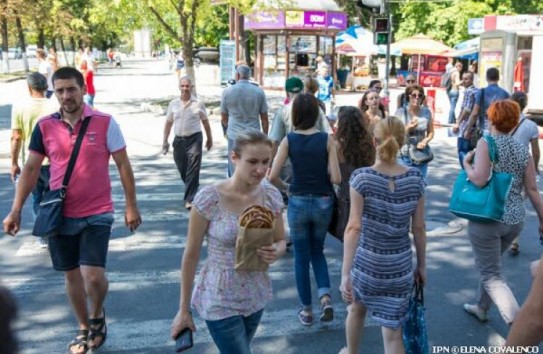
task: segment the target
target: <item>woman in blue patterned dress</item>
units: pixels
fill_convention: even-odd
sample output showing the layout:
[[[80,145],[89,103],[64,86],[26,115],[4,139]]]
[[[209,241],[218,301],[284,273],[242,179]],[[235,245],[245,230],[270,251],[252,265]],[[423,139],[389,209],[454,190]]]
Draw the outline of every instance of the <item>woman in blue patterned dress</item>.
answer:
[[[407,319],[410,297],[415,282],[425,283],[425,256],[426,236],[424,220],[424,195],[425,183],[419,169],[402,165],[397,162],[397,154],[404,141],[405,135],[405,128],[402,122],[393,116],[376,123],[374,134],[374,143],[377,152],[375,165],[369,167],[361,168],[353,172],[350,181],[351,208],[344,241],[344,256],[340,289],[343,298],[349,305],[346,326],[347,347],[341,353],[357,353],[364,326],[365,317],[368,312],[382,327],[385,354],[405,353],[402,338],[402,326]],[[413,269],[411,243],[408,227],[411,223],[413,232],[417,263]]]

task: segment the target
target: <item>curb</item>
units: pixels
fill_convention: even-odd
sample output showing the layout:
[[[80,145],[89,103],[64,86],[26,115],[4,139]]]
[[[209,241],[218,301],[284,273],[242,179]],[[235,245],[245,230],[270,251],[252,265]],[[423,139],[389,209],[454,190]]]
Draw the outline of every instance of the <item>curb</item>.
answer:
[[[144,112],[148,112],[155,113],[161,115],[166,115],[166,110],[168,109],[160,105],[148,103],[141,103],[140,106],[140,110]],[[210,111],[208,112],[209,116],[220,116],[221,112],[220,111],[220,107],[216,107],[208,110]]]
[[[166,109],[160,105],[153,104],[147,103],[141,103],[140,106],[140,110],[144,112],[149,112],[156,113],[160,115],[166,115]]]
[[[0,83],[9,83],[20,80],[24,80],[25,78],[25,76],[19,76],[15,77],[2,79],[0,79]]]

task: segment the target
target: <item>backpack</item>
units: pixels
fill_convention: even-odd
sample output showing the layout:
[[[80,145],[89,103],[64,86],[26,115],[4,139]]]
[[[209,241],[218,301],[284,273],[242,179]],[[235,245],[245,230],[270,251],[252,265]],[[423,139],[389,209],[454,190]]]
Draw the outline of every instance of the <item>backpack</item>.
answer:
[[[447,91],[451,90],[452,86],[452,70],[453,72],[452,68],[450,71],[444,73],[441,78],[441,86],[446,88]]]

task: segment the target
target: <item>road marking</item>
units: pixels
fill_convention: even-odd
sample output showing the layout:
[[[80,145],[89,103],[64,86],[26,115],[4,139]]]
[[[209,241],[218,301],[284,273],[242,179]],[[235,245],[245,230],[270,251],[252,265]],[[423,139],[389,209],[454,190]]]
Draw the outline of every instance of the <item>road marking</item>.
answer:
[[[173,268],[173,270],[155,271],[107,271],[107,276],[110,282],[109,287],[110,291],[129,291],[155,287],[158,285],[179,284],[180,269]],[[64,278],[58,273],[50,272],[51,276],[42,277],[24,276],[6,276],[2,279],[8,286],[18,297],[29,296],[37,296],[56,295],[64,293]],[[272,281],[282,281],[286,279],[291,279],[294,283],[294,265],[288,260],[270,266],[269,271],[269,275]],[[341,260],[328,256],[329,273],[331,277],[340,277],[341,273]],[[178,259],[172,259],[172,265],[179,264],[181,253]],[[199,271],[204,262],[200,262],[198,270]],[[45,257],[49,256],[44,252],[40,252]]]
[[[139,350],[173,346],[173,341],[170,337],[171,323],[175,313],[171,313],[171,318],[141,321],[141,319],[131,318],[115,318],[109,311],[108,324],[108,338],[103,350],[110,352],[117,351]],[[316,319],[314,324],[308,327],[301,325],[297,317],[295,308],[276,310],[265,309],[261,322],[254,338],[279,338],[298,335],[305,336],[323,331],[338,330],[343,330],[346,316],[345,305],[337,303],[334,308],[335,319],[327,324],[318,321],[319,310],[315,312]],[[35,354],[47,352],[54,353],[66,347],[65,333],[70,333],[75,329],[65,324],[51,326],[48,322],[54,321],[54,317],[50,310],[42,310],[31,313],[23,313],[19,324],[20,328],[18,334],[24,346],[24,353]],[[213,343],[204,321],[194,312],[194,320],[197,330],[193,336],[195,344],[204,343]],[[365,327],[377,326],[376,322],[368,316]],[[36,323],[47,326],[47,330],[38,330]]]

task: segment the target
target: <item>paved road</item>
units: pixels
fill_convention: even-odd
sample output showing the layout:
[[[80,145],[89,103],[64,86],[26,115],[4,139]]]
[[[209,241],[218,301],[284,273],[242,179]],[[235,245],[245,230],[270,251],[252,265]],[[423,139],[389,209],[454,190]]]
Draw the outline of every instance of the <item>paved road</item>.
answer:
[[[148,61],[130,61],[124,63],[124,69],[103,69],[96,76],[97,95],[96,102],[97,108],[114,114],[124,132],[135,173],[139,203],[145,223],[133,235],[123,226],[123,194],[117,170],[112,165],[113,196],[117,211],[109,253],[108,274],[111,284],[106,306],[108,310],[109,334],[103,353],[171,353],[173,343],[169,338],[169,326],[177,308],[179,291],[179,266],[185,243],[187,223],[187,214],[182,207],[182,186],[171,155],[164,156],[160,154],[164,116],[140,111],[140,104],[177,95],[175,80],[164,62]],[[428,282],[426,295],[430,345],[442,346],[463,345],[493,345],[501,342],[508,331],[496,310],[491,311],[489,323],[481,325],[462,311],[461,304],[474,299],[477,280],[470,246],[463,228],[452,230],[445,225],[453,219],[446,209],[452,183],[458,170],[453,140],[446,138],[445,130],[440,130],[433,146],[437,156],[429,171],[427,218],[431,231],[428,244]],[[0,236],[1,280],[15,293],[22,311],[17,326],[24,353],[62,353],[72,338],[75,324],[65,297],[62,276],[51,269],[47,252],[39,249],[36,240],[30,235],[31,214],[28,202],[23,213],[23,231],[15,238]],[[297,297],[294,279],[292,254],[288,254],[269,269],[274,285],[274,299],[267,308],[255,339],[254,353],[335,353],[343,346],[345,309],[335,295],[336,320],[328,325],[316,324],[308,328],[300,325],[296,317]],[[528,262],[539,257],[541,249],[536,239],[537,227],[534,213],[530,212],[522,238],[520,255],[515,258],[506,256],[503,263],[508,280],[520,302],[526,297],[530,284]],[[9,140],[9,112],[11,103],[25,93],[23,80],[8,84],[0,84],[0,150],[0,215],[5,215],[10,207],[13,191],[8,175],[9,164],[6,147]],[[225,144],[221,137],[218,117],[211,117],[216,146],[204,156],[201,184],[210,184],[225,178]],[[340,243],[331,238],[326,241],[326,253],[329,263],[333,290],[339,287],[342,248]],[[379,353],[383,351],[380,330],[373,321],[367,320],[363,348],[363,353]],[[220,87],[202,84],[209,80],[213,68],[200,67],[198,92],[211,104],[216,104],[220,94]],[[216,353],[204,323],[196,316],[195,353]],[[282,94],[270,92],[269,97],[273,107],[281,102]],[[359,96],[338,96],[341,104],[355,103]]]

